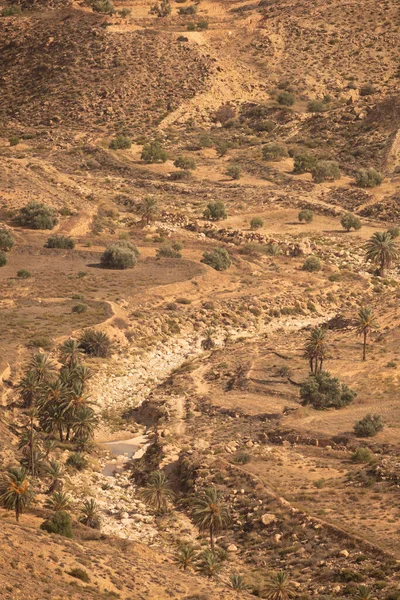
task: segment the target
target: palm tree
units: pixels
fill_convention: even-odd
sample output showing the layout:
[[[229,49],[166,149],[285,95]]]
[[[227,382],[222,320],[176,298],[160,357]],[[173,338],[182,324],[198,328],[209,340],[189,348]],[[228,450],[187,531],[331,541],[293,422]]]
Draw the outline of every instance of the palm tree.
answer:
[[[146,196],[138,207],[137,212],[141,217],[141,221],[147,225],[149,225],[151,221],[153,221],[158,211],[158,206],[156,198],[150,196]]]
[[[327,352],[326,335],[325,330],[319,327],[315,327],[311,332],[310,335],[307,339],[304,351],[304,356],[309,360],[310,370],[311,374],[316,375],[322,371],[323,361],[325,360]]]
[[[19,393],[23,401],[24,408],[29,408],[34,404],[40,393],[40,384],[34,371],[27,371],[20,381],[17,387]]]
[[[198,571],[210,578],[214,577],[218,574],[222,567],[222,563],[220,559],[216,553],[211,549],[207,547],[200,555],[198,561]]]
[[[365,257],[366,261],[379,265],[379,276],[384,277],[386,268],[389,268],[394,260],[398,259],[399,255],[396,243],[389,232],[375,232],[368,242],[365,245],[366,254]]]
[[[66,493],[59,491],[55,491],[51,497],[47,499],[45,503],[45,507],[55,512],[66,511],[70,509],[71,505],[71,499]]]
[[[57,445],[54,439],[48,438],[48,437],[44,439],[42,443],[44,451],[44,457],[47,461],[51,452],[52,453],[55,450]]]
[[[100,518],[98,506],[94,499],[90,498],[83,501],[79,522],[85,525],[94,529],[100,529]]]
[[[235,573],[233,573],[230,577],[230,585],[234,590],[239,591],[244,591],[248,589],[248,585],[247,585],[243,576],[239,574]]]
[[[84,444],[94,435],[94,431],[98,425],[98,419],[94,411],[90,407],[86,406],[81,406],[77,408],[77,409],[72,419],[72,430],[74,435],[74,439]]]
[[[356,330],[359,335],[363,335],[363,351],[362,360],[365,361],[366,359],[366,353],[367,337],[371,330],[377,326],[377,325],[373,311],[371,308],[363,307],[359,310],[357,321],[356,324],[357,328]]]
[[[81,361],[83,355],[82,350],[80,346],[78,341],[74,339],[68,339],[61,345],[60,350],[60,359],[64,366],[70,369],[72,369],[77,366],[78,366]]]
[[[206,350],[210,350],[214,348],[215,347],[215,343],[212,337],[213,333],[214,333],[212,329],[208,329],[204,332],[206,337],[202,340],[201,345],[202,349]]]
[[[44,458],[39,448],[39,440],[37,432],[35,428],[35,422],[37,411],[33,408],[28,413],[29,421],[22,433],[18,445],[18,449],[22,451],[27,467],[27,468],[31,475],[35,476],[37,473],[37,468],[36,459],[41,460]]]
[[[47,492],[49,494],[53,493],[59,486],[60,488],[61,480],[64,474],[64,470],[62,466],[56,460],[51,460],[46,468],[46,475],[50,478],[51,482],[49,488]]]
[[[368,587],[362,585],[358,587],[357,592],[357,597],[356,595],[357,600],[372,600],[373,595],[371,591]]]
[[[288,575],[284,571],[280,571],[268,579],[265,584],[265,598],[268,600],[288,600],[295,596],[295,589],[293,585],[290,581]]]
[[[191,544],[182,544],[178,549],[175,558],[176,563],[178,564],[179,568],[186,571],[194,565],[196,557],[196,552],[194,548]]]
[[[173,499],[174,493],[169,486],[163,471],[155,471],[150,475],[148,485],[142,490],[141,495],[144,501],[156,510],[156,512],[160,514],[166,511],[168,505],[168,501]]]
[[[37,379],[38,383],[42,383],[50,381],[54,373],[56,368],[54,363],[50,360],[48,355],[42,352],[37,352],[32,358],[28,366],[29,370],[34,373]]]
[[[192,516],[195,523],[198,527],[200,531],[209,531],[211,549],[214,551],[215,546],[214,541],[215,534],[226,527],[230,521],[230,513],[228,507],[222,503],[216,488],[207,488],[201,496],[194,501]]]
[[[30,486],[30,482],[27,478],[27,473],[25,469],[21,467],[14,467],[9,469],[7,473],[4,474],[0,482],[0,505],[9,510],[14,510],[17,523],[24,509],[28,507],[33,500],[34,494]]]

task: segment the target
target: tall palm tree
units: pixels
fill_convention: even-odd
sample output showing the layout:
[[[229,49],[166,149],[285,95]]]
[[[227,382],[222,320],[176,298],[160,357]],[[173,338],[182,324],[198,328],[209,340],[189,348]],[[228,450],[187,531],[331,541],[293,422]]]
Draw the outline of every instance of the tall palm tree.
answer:
[[[45,507],[55,512],[66,511],[70,509],[71,505],[71,498],[65,493],[61,491],[57,491],[52,494],[52,496],[47,499],[45,503]]]
[[[61,345],[60,350],[60,360],[67,368],[71,369],[75,367],[80,363],[82,359],[83,353],[78,341],[74,339],[68,339]]]
[[[39,438],[35,427],[35,423],[37,412],[35,407],[28,412],[29,421],[22,432],[18,445],[18,449],[22,451],[29,473],[34,476],[37,475],[37,468],[36,459],[43,459],[43,456],[39,448]]]
[[[138,207],[137,211],[141,218],[142,222],[148,225],[154,220],[157,214],[158,210],[158,206],[156,198],[150,196],[146,196]]]
[[[98,506],[94,499],[90,498],[83,501],[79,522],[85,525],[94,529],[100,529],[100,518]]]
[[[365,361],[366,359],[366,353],[367,337],[371,330],[377,327],[377,325],[374,314],[372,309],[367,307],[362,307],[359,311],[357,320],[356,325],[357,329],[356,330],[358,334],[363,336],[363,349],[362,360]]]
[[[54,492],[59,488],[61,484],[61,480],[64,474],[64,470],[61,464],[54,460],[50,460],[50,461],[46,468],[46,474],[50,479],[50,485],[47,493],[50,494]]]
[[[12,467],[5,473],[0,481],[0,505],[9,510],[14,510],[17,523],[23,511],[30,505],[33,500],[34,494],[27,477],[27,473],[25,469],[21,467]]]
[[[304,356],[309,360],[310,370],[311,374],[316,375],[322,371],[322,367],[327,353],[326,334],[325,330],[319,327],[315,327],[311,332],[306,342],[304,350]]]
[[[164,472],[160,471],[154,471],[150,476],[147,486],[141,490],[141,495],[143,499],[147,504],[155,509],[158,514],[164,513],[167,509],[168,505],[168,501],[173,499],[175,494],[171,489],[167,480],[166,480]]]
[[[29,408],[34,405],[36,400],[40,394],[40,384],[34,371],[28,371],[23,376],[18,384],[17,388],[20,395],[23,401],[24,408]]]
[[[38,383],[42,383],[50,381],[52,378],[56,369],[55,365],[50,359],[48,355],[42,352],[39,352],[34,355],[29,363],[28,367],[29,371],[33,372],[37,379]]]
[[[373,263],[379,265],[379,276],[384,277],[386,269],[390,267],[393,261],[399,259],[399,253],[395,242],[392,236],[389,232],[375,232],[368,242],[365,245],[366,254],[365,255],[365,260]]]
[[[194,565],[196,558],[196,552],[194,547],[190,544],[182,544],[178,549],[175,558],[176,563],[178,564],[179,568],[186,571]]]
[[[293,585],[290,581],[288,575],[284,571],[280,571],[268,579],[265,584],[265,598],[268,600],[289,600],[295,596],[295,589]]]
[[[209,531],[211,549],[214,550],[215,546],[214,539],[215,534],[227,527],[230,521],[230,514],[229,509],[226,505],[222,503],[220,497],[216,488],[209,488],[204,491],[202,495],[194,501],[192,516],[195,523],[201,531]]]

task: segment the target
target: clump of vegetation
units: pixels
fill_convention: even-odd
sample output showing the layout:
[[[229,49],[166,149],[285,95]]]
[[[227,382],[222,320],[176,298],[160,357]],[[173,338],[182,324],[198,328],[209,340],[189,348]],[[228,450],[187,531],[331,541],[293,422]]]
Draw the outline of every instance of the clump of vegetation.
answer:
[[[387,232],[392,238],[396,238],[399,237],[400,233],[400,231],[399,227],[395,226],[391,226],[387,231]]]
[[[109,143],[109,148],[114,150],[125,149],[130,149],[132,145],[132,141],[131,140],[128,136],[121,134],[111,140],[110,145]]]
[[[114,6],[110,0],[87,0],[87,2],[94,12],[96,12],[111,15],[115,13],[116,12]]]
[[[252,230],[256,230],[261,228],[264,226],[264,222],[262,218],[255,216],[257,217],[253,217],[250,222],[250,226]]]
[[[369,168],[367,169],[361,169],[356,173],[355,178],[355,182],[358,187],[365,188],[371,188],[379,186],[382,182],[384,178],[383,174],[373,168]]]
[[[91,356],[106,358],[110,356],[112,348],[112,343],[110,337],[104,332],[93,329],[86,329],[81,335],[79,339],[79,346],[83,352]]]
[[[188,15],[195,15],[197,12],[197,6],[193,4],[186,7],[180,7],[178,10],[178,14],[181,15],[185,16]]]
[[[13,6],[4,7],[1,11],[1,16],[4,17],[20,15],[22,12],[21,7],[17,5],[13,5]]]
[[[6,252],[0,251],[0,267],[2,267],[6,265],[7,263],[7,257],[5,253]]]
[[[302,269],[309,272],[316,272],[320,270],[321,268],[321,263],[318,257],[313,256],[309,256],[305,261],[303,265]]]
[[[67,465],[78,471],[82,471],[86,469],[88,465],[88,462],[84,455],[80,453],[76,452],[77,453],[71,453],[66,462]]]
[[[218,271],[226,270],[231,266],[231,261],[228,253],[226,249],[222,248],[217,248],[209,252],[204,252],[202,257],[201,262],[208,265]]]
[[[223,124],[235,118],[236,114],[234,107],[229,103],[228,103],[221,105],[215,113],[214,117],[215,121],[219,122]]]
[[[68,573],[69,575],[82,581],[85,583],[89,583],[90,582],[90,578],[87,572],[84,570],[80,568],[73,568]]]
[[[298,217],[299,222],[303,223],[303,222],[307,223],[311,223],[313,219],[313,211],[308,209],[303,209],[299,212]]]
[[[53,208],[48,206],[43,203],[32,201],[24,207],[20,209],[17,219],[18,224],[31,229],[40,230],[53,229],[58,223],[57,213]]]
[[[284,90],[284,91],[280,92],[277,98],[277,100],[280,105],[289,107],[293,105],[295,101],[295,97],[294,94],[288,91]]]
[[[314,113],[318,113],[325,112],[328,108],[327,104],[322,100],[311,100],[308,104],[308,111]]]
[[[157,258],[181,258],[182,256],[181,250],[183,245],[178,242],[171,244],[167,244],[157,249]]]
[[[297,174],[311,173],[316,166],[317,165],[317,161],[316,157],[304,153],[302,154],[298,154],[294,156],[294,167],[293,172]]]
[[[187,179],[191,177],[191,171],[187,170],[178,170],[180,171],[171,172],[169,176],[171,180],[175,181],[179,181]]]
[[[355,423],[354,428],[354,432],[357,437],[365,438],[366,437],[373,437],[380,431],[384,428],[384,422],[382,416],[377,414],[368,414],[360,420]]]
[[[169,16],[171,12],[172,9],[169,0],[161,0],[161,2],[160,3],[156,3],[150,7],[150,14],[153,14],[160,18]]]
[[[1,229],[0,230],[0,251],[2,251],[7,252],[11,250],[14,245],[14,240],[11,234],[7,229],[3,228]]]
[[[271,142],[263,145],[262,150],[262,154],[263,160],[270,161],[277,161],[288,156],[288,152],[287,148],[284,144]]]
[[[80,519],[79,517],[79,522],[90,528],[95,529],[100,529],[100,523],[101,525],[99,510],[97,503],[94,499],[90,498],[84,500],[82,505]]]
[[[358,463],[370,463],[373,459],[373,455],[369,448],[365,447],[358,447],[352,454],[351,458],[353,462]]]
[[[160,142],[156,141],[152,141],[152,142],[145,144],[142,149],[141,158],[144,162],[149,164],[161,162],[165,163],[168,159],[168,154],[163,148]]]
[[[226,174],[229,178],[230,177],[235,180],[239,180],[241,176],[241,168],[237,165],[231,165],[227,167]]]
[[[351,403],[356,396],[356,392],[350,389],[347,385],[342,383],[336,378],[332,376],[329,372],[322,371],[315,375],[311,375],[301,386],[300,391],[300,395],[303,405],[309,405],[318,410],[322,410],[330,408],[339,409],[344,407]]]
[[[341,174],[340,172],[339,165],[336,161],[328,160],[322,160],[317,162],[311,171],[314,183],[321,183],[325,181],[334,181],[340,178]]]
[[[103,268],[117,269],[121,270],[134,267],[136,265],[139,252],[135,246],[127,241],[122,240],[115,243],[104,251],[100,259],[100,263]]]
[[[72,249],[75,247],[75,242],[73,238],[69,236],[59,235],[54,235],[49,237],[45,245],[46,248]]]
[[[21,279],[27,279],[31,277],[32,275],[28,270],[24,269],[21,269],[17,271],[17,277]]]
[[[343,228],[347,231],[349,231],[353,228],[357,232],[362,226],[360,219],[356,216],[351,213],[347,213],[341,217],[341,224]]]
[[[217,202],[212,202],[208,204],[206,209],[204,210],[203,215],[205,219],[216,221],[223,220],[227,218],[227,214],[226,209],[224,203],[220,201],[215,201]]]
[[[43,522],[40,526],[41,529],[49,533],[56,534],[60,535],[67,538],[73,538],[72,517],[65,511],[57,511],[48,519]]]
[[[83,314],[87,312],[88,307],[87,305],[82,303],[78,303],[72,307],[72,312],[78,314]]]
[[[232,145],[229,141],[222,140],[217,143],[215,147],[218,157],[222,158],[223,157],[225,156]]]
[[[181,169],[186,170],[195,170],[196,168],[196,164],[195,160],[191,157],[179,156],[174,162],[174,166]]]

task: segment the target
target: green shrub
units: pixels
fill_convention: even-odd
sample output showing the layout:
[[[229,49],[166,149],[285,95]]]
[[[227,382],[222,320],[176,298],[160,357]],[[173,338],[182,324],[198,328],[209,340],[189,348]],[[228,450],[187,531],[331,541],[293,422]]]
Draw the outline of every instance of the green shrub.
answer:
[[[352,454],[351,458],[353,462],[358,463],[369,463],[373,460],[373,455],[369,448],[365,447],[358,447]]]
[[[188,22],[187,25],[187,30],[190,31],[194,31],[196,30],[196,26],[194,22]]]
[[[97,357],[106,358],[110,356],[112,348],[112,342],[108,335],[104,332],[93,329],[86,329],[81,335],[79,339],[79,344],[81,348],[86,354]]]
[[[356,216],[350,213],[347,213],[341,217],[341,224],[344,229],[346,229],[346,231],[350,231],[351,229],[358,230],[360,229],[362,225],[360,219]]]
[[[19,269],[17,273],[17,277],[21,279],[26,279],[31,277],[32,276],[30,272],[28,270],[24,269]]]
[[[163,149],[161,143],[156,141],[154,141],[144,145],[141,154],[141,158],[144,162],[149,164],[153,163],[162,162],[166,162],[168,158],[167,152]]]
[[[220,201],[215,201],[217,202],[212,202],[208,204],[203,214],[204,218],[210,220],[216,221],[223,220],[227,218],[227,214],[226,209],[224,203]]]
[[[60,235],[54,235],[49,237],[45,245],[46,249],[47,248],[73,249],[75,246],[75,242],[72,237]]]
[[[229,255],[226,249],[222,248],[217,248],[209,252],[204,252],[201,262],[210,266],[218,271],[226,270],[230,267],[231,263]]]
[[[66,462],[67,465],[78,471],[82,471],[86,469],[88,465],[88,462],[84,455],[80,454],[82,453],[75,452],[75,453],[70,454]]]
[[[311,171],[314,182],[319,183],[326,181],[333,181],[339,179],[341,175],[338,163],[336,161],[326,160],[317,161],[316,165],[311,169]]]
[[[17,136],[10,136],[9,139],[9,143],[11,147],[18,145],[20,141],[20,138]]]
[[[73,538],[72,519],[68,513],[64,511],[58,511],[52,515],[49,519],[45,520],[40,526],[41,529],[49,533],[56,534],[69,538]]]
[[[80,568],[73,568],[72,570],[67,573],[73,577],[78,579],[86,583],[90,583],[90,578],[87,572],[84,570]]]
[[[6,265],[7,263],[7,257],[5,253],[6,252],[0,251],[0,267],[2,267]]]
[[[319,258],[314,256],[309,256],[305,261],[303,265],[302,269],[309,272],[316,272],[320,270],[321,268],[321,264]]]
[[[1,16],[4,17],[19,15],[21,14],[21,7],[17,5],[12,6],[4,7],[1,11]]]
[[[372,188],[380,185],[384,179],[383,174],[379,172],[373,168],[369,168],[367,169],[361,169],[356,173],[355,177],[355,181],[357,186],[363,188]]]
[[[317,164],[317,158],[308,154],[304,153],[305,154],[299,154],[295,155],[294,160],[294,167],[293,171],[297,174],[301,174],[309,172],[311,173]]]
[[[255,216],[257,217],[253,217],[250,222],[250,226],[252,230],[256,230],[263,227],[264,226],[264,222],[262,218]]]
[[[178,170],[180,171],[173,172],[169,175],[171,180],[175,181],[179,181],[187,179],[191,177],[191,171],[187,170]]]
[[[196,169],[196,164],[195,160],[191,157],[179,156],[174,162],[174,166],[181,169],[188,170],[192,170]]]
[[[263,145],[262,150],[262,156],[263,160],[270,161],[277,161],[288,156],[288,152],[287,148],[284,144],[271,142]]]
[[[399,227],[396,226],[392,226],[386,231],[390,234],[392,238],[396,238],[400,235],[400,231]]]
[[[287,91],[284,91],[280,92],[277,98],[277,100],[280,105],[287,106],[289,107],[293,105],[295,101],[295,97],[293,93]]]
[[[163,18],[161,17],[166,17],[170,15],[172,9],[169,0],[161,0],[161,2],[159,3],[154,4],[150,9],[150,14],[154,14],[158,17]]]
[[[321,100],[313,100],[308,103],[308,111],[314,113],[320,113],[326,111],[328,107],[327,106],[325,102]]]
[[[175,244],[171,245],[169,244],[165,244],[167,245],[162,246],[158,249],[156,254],[157,258],[181,258],[182,256],[181,252],[180,251],[181,247],[179,244]]]
[[[115,243],[104,251],[100,259],[100,263],[103,268],[117,269],[121,270],[134,267],[137,262],[137,257],[139,253],[136,247],[127,241],[122,240]]]
[[[25,227],[37,230],[53,229],[58,222],[56,211],[52,208],[42,203],[32,201],[24,207],[20,209],[17,219],[18,224]]]
[[[339,409],[346,406],[352,402],[356,396],[356,392],[350,389],[347,385],[343,384],[336,378],[331,376],[329,372],[324,371],[316,375],[311,375],[301,386],[300,391],[300,395],[303,405],[312,405],[314,409],[321,410],[331,408]]]
[[[227,141],[222,140],[216,144],[216,150],[217,154],[220,158],[226,155],[228,151],[231,147],[231,143]]]
[[[245,452],[238,452],[234,457],[234,462],[237,464],[247,464],[251,461],[251,457],[252,458],[250,454]]]
[[[109,148],[114,150],[123,149],[130,149],[132,145],[132,142],[130,138],[122,134],[117,136],[112,140],[111,141],[109,145]]]
[[[197,21],[197,29],[202,30],[207,30],[209,25],[208,21],[204,19],[201,19]]]
[[[240,179],[241,175],[241,168],[237,165],[231,165],[227,168],[226,173],[226,174],[229,178],[230,177],[235,180],[236,180]]]
[[[87,312],[88,307],[86,304],[80,303],[78,304],[77,304],[72,307],[72,312],[78,314],[82,314]]]
[[[110,0],[87,0],[87,2],[94,12],[102,13],[111,15],[115,13],[115,9],[114,6]]]
[[[1,229],[0,230],[0,250],[6,252],[11,250],[14,245],[14,240],[10,232],[4,228],[3,228]]]
[[[197,6],[192,4],[186,7],[180,7],[178,10],[178,14],[183,16],[186,15],[195,15],[197,12]]]
[[[308,209],[303,209],[299,212],[298,217],[299,222],[311,223],[313,219],[313,211]]]
[[[376,434],[384,428],[384,422],[382,416],[375,414],[367,414],[365,417],[355,423],[354,428],[354,432],[357,437],[362,437],[362,438],[375,436]]]
[[[282,254],[282,251],[279,245],[271,242],[264,247],[264,253],[267,255],[274,256],[278,256]]]

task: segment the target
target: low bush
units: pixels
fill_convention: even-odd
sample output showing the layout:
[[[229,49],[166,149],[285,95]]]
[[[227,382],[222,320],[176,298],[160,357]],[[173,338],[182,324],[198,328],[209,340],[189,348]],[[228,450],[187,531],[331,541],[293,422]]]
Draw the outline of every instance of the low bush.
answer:
[[[72,519],[68,513],[64,511],[58,511],[40,525],[40,528],[46,532],[63,536],[67,538],[73,538]]]
[[[229,178],[230,177],[235,180],[239,180],[241,176],[241,168],[237,165],[231,165],[227,168],[226,173],[226,174]]]
[[[0,251],[0,267],[2,267],[6,265],[7,263],[7,257],[5,253],[6,252]]]
[[[310,405],[317,410],[321,410],[331,408],[339,409],[346,406],[352,402],[356,396],[356,392],[350,389],[346,384],[340,383],[339,379],[332,376],[329,372],[324,371],[316,375],[309,376],[301,386],[300,391],[300,395],[303,405]]]
[[[21,7],[17,5],[12,5],[14,6],[8,6],[3,8],[0,13],[2,17],[14,16],[19,15],[22,13]]]
[[[256,230],[263,227],[264,226],[264,222],[262,218],[255,216],[257,217],[253,217],[250,222],[250,226],[252,230]]]
[[[178,10],[178,14],[183,16],[188,15],[195,15],[197,12],[197,6],[193,4],[186,7],[180,7]]]
[[[17,271],[17,277],[21,279],[27,279],[31,277],[32,275],[28,270],[24,269],[21,269]]]
[[[96,12],[111,15],[115,13],[115,8],[111,1],[109,0],[88,0],[88,2],[87,2],[94,12]]]
[[[205,19],[199,19],[197,22],[197,29],[200,30],[207,30],[209,25],[208,21]]]
[[[75,452],[75,453],[70,454],[66,462],[67,465],[78,471],[82,471],[86,469],[88,465],[88,462],[84,455],[80,454],[82,453]]]
[[[392,238],[396,238],[400,235],[400,231],[399,227],[396,226],[392,226],[386,231],[390,234]]]
[[[3,228],[1,229],[0,230],[0,251],[2,251],[6,252],[11,250],[14,245],[14,240],[11,234],[7,229]]]
[[[111,355],[112,347],[112,342],[109,336],[104,332],[93,329],[86,329],[81,335],[79,339],[79,344],[81,348],[86,354],[97,357],[106,358]]]
[[[227,103],[220,106],[215,113],[214,117],[215,121],[219,122],[223,124],[230,120],[235,118],[236,114],[234,107],[231,104]]]
[[[191,157],[179,156],[174,162],[174,166],[181,169],[188,170],[192,170],[196,169],[196,164],[195,160]]]
[[[354,432],[357,437],[365,438],[366,437],[373,437],[380,431],[384,428],[384,422],[382,416],[375,414],[368,414],[360,420],[355,423],[354,428]]]
[[[209,252],[204,252],[201,262],[208,265],[218,271],[226,270],[230,267],[231,263],[229,255],[226,249],[222,248],[217,248]]]
[[[46,249],[47,248],[73,249],[75,246],[75,242],[72,237],[60,235],[54,235],[49,237],[45,245]]]
[[[277,98],[277,100],[280,105],[289,107],[293,105],[295,101],[295,97],[293,93],[287,91],[283,91],[281,92],[280,92]]]
[[[308,154],[304,153],[302,154],[298,154],[294,156],[294,167],[293,172],[297,174],[302,174],[307,172],[311,173],[314,168],[317,166],[317,158]]]
[[[18,145],[20,142],[20,138],[17,136],[14,135],[9,137],[9,143],[11,147]]]
[[[365,188],[371,188],[379,186],[382,182],[384,178],[382,173],[378,172],[375,168],[369,168],[367,169],[361,169],[356,173],[355,178],[355,182],[358,187]]]
[[[126,136],[121,134],[112,139],[109,145],[109,148],[114,150],[125,149],[130,149],[132,145],[132,142],[130,138]]]
[[[351,458],[353,462],[358,463],[369,463],[373,460],[373,455],[369,448],[365,447],[358,447],[352,454]]]
[[[212,202],[207,205],[207,207],[203,213],[204,218],[210,220],[216,221],[223,220],[227,218],[227,214],[226,209],[224,203],[220,201],[215,201],[217,202]]]
[[[31,229],[40,230],[53,229],[58,223],[57,213],[53,208],[48,206],[43,203],[32,201],[24,207],[20,209],[16,219],[18,224]]]
[[[178,170],[180,171],[171,172],[169,176],[172,181],[179,181],[189,179],[191,176],[191,171],[187,170]]]
[[[263,145],[262,150],[262,156],[263,160],[270,161],[277,161],[288,156],[288,152],[287,148],[284,144],[278,143],[269,143]]]
[[[82,303],[78,303],[72,307],[72,312],[78,314],[82,314],[87,312],[88,307],[87,305]]]
[[[127,241],[122,240],[115,243],[104,251],[100,259],[100,263],[103,268],[117,269],[120,270],[135,267],[139,253],[136,247]]]
[[[325,112],[328,108],[328,107],[324,101],[320,100],[311,100],[308,104],[308,111],[314,113],[318,113]]]
[[[325,181],[333,181],[339,179],[341,175],[338,163],[336,161],[326,160],[317,161],[317,162],[311,171],[314,183],[321,183]]]
[[[303,209],[299,212],[298,217],[299,222],[303,223],[303,222],[307,223],[311,223],[313,219],[313,211],[308,209]]]
[[[141,158],[144,162],[149,164],[153,163],[162,162],[166,162],[168,158],[168,154],[167,153],[159,142],[154,141],[144,145],[141,154]]]
[[[321,267],[321,263],[318,257],[313,256],[309,256],[305,261],[303,265],[302,269],[309,272],[315,272],[320,271]]]
[[[90,578],[87,572],[84,570],[80,568],[73,568],[68,573],[69,575],[82,581],[86,583],[90,583]]]
[[[226,155],[232,144],[230,142],[222,140],[223,141],[218,142],[215,147],[218,157],[223,157]]]
[[[158,249],[156,254],[157,258],[181,258],[182,256],[181,250],[182,248],[181,244],[177,243],[178,244],[167,244],[163,246],[162,246]]]
[[[343,228],[347,231],[350,231],[351,229],[358,230],[360,229],[362,225],[360,219],[356,216],[350,213],[347,213],[341,217],[341,224]]]

